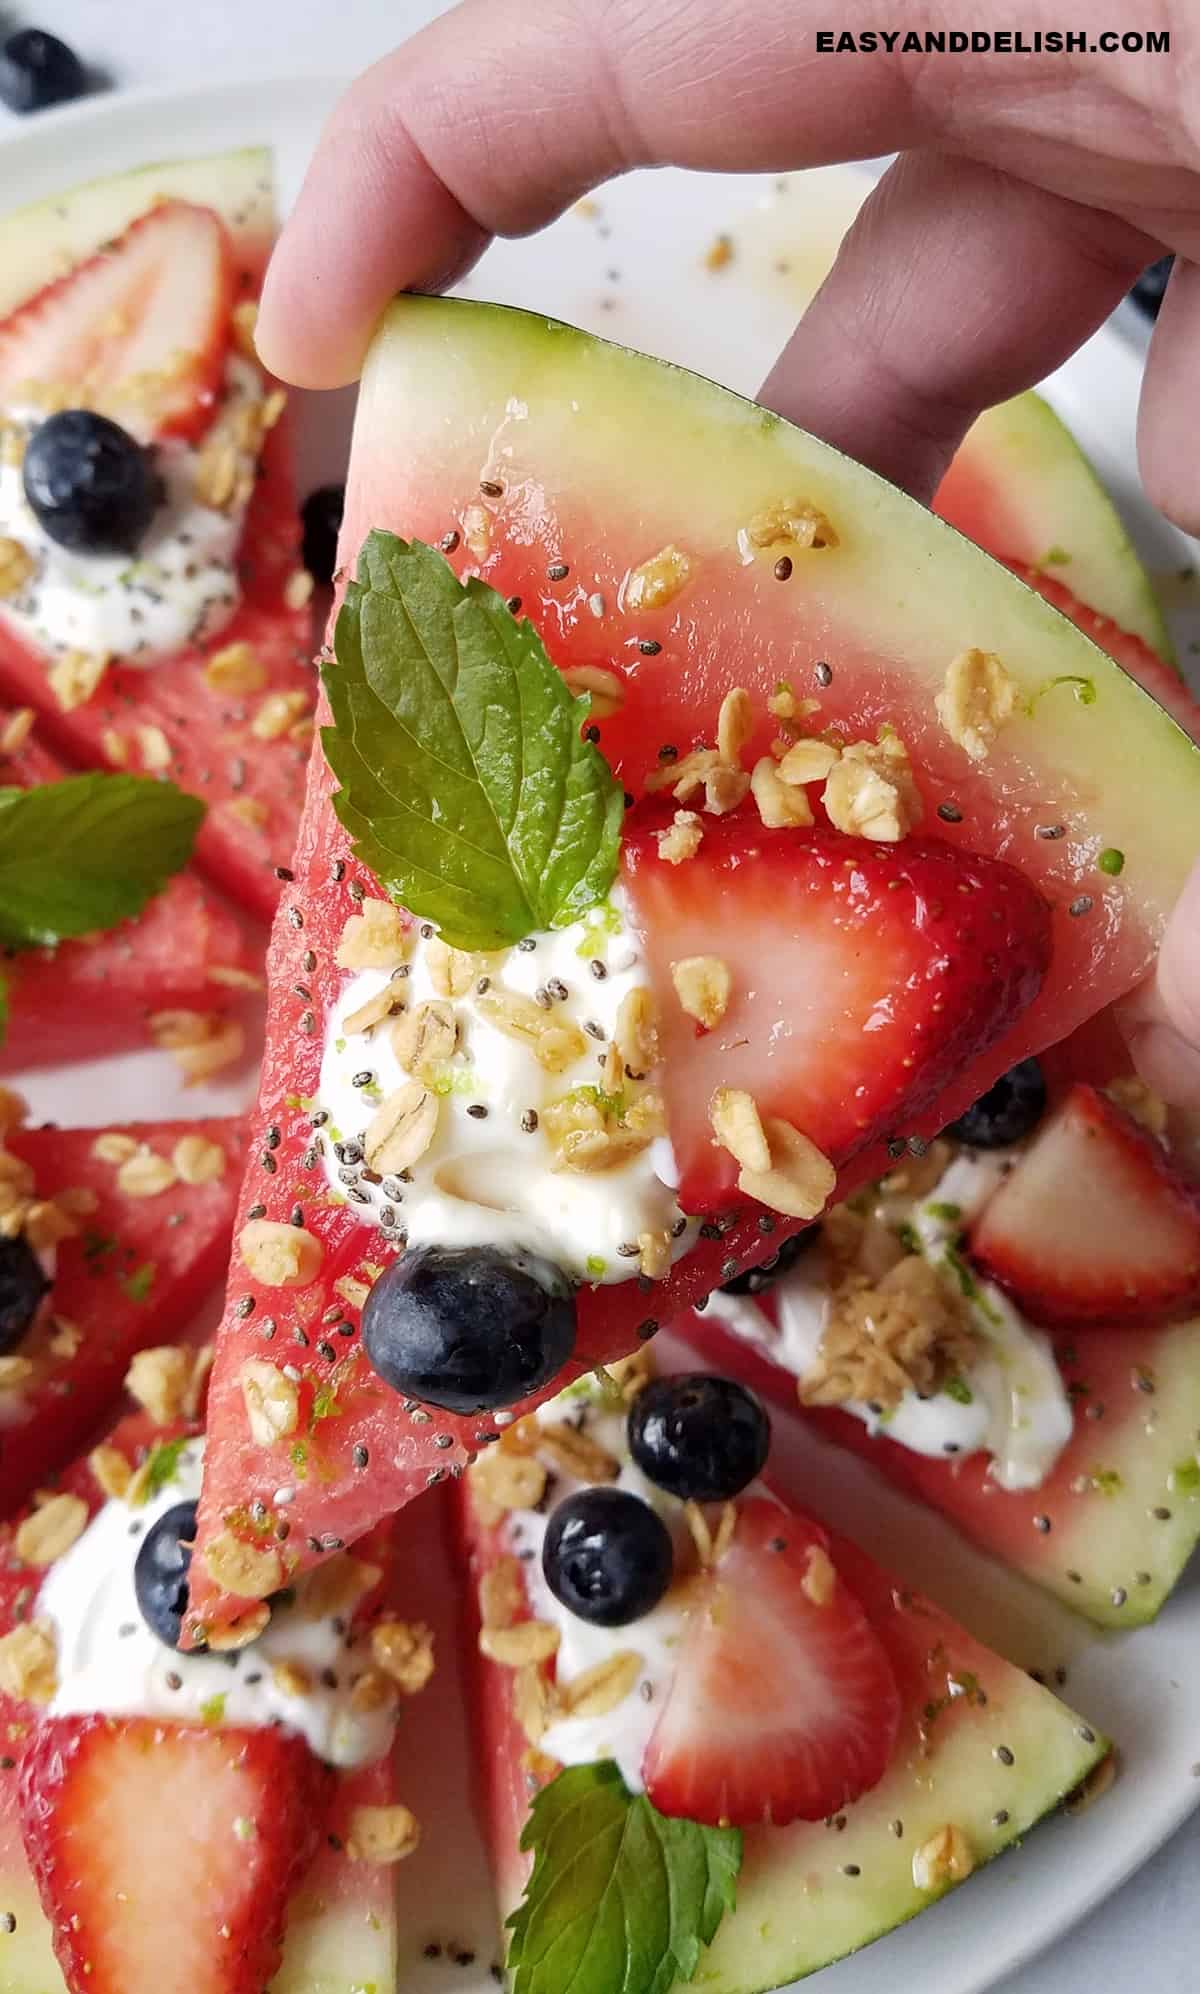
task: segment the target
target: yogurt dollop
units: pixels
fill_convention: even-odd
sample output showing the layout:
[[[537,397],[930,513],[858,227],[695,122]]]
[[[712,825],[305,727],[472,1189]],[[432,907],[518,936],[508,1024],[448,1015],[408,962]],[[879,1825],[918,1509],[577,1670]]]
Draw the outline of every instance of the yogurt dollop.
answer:
[[[564,1167],[546,1125],[546,1108],[577,1091],[602,1097],[606,1061],[624,999],[648,983],[619,887],[603,911],[556,931],[535,934],[497,959],[453,1002],[458,1048],[428,1083],[438,1102],[436,1130],[427,1149],[404,1175],[375,1181],[364,1167],[364,1134],[378,1105],[411,1078],[396,1058],[388,1023],[352,1033],[346,1021],[387,988],[390,971],[363,969],[349,976],[329,1019],[319,1085],[319,1106],[327,1116],[324,1153],[329,1184],[365,1218],[406,1239],[408,1245],[533,1250],[581,1281],[604,1284],[626,1280],[640,1270],[639,1236],[653,1234],[673,1260],[689,1249],[698,1224],[685,1219],[676,1200],[674,1160],[662,1136],[605,1168],[586,1171]],[[582,1050],[563,1070],[548,1072],[528,1043],[499,1029],[482,1001],[499,991],[541,1001],[552,1021],[577,1028]],[[407,1012],[443,993],[431,972],[432,929],[419,929],[402,985]]]
[[[164,498],[136,554],[79,552],[59,545],[46,532],[26,502],[19,445],[43,419],[39,411],[21,410],[6,414],[4,426],[19,447],[0,449],[0,537],[17,542],[33,560],[32,572],[16,594],[2,600],[0,611],[35,647],[53,657],[79,652],[89,657],[117,657],[125,664],[146,668],[219,631],[231,619],[240,601],[237,561],[247,502],[237,497],[222,509],[203,503],[196,492],[202,446],[167,438],[155,448],[155,468],[164,486]],[[262,402],[262,381],[251,362],[233,355],[226,365],[221,421],[228,417],[234,429],[239,412]],[[240,483],[250,489],[255,459],[250,450],[239,452],[238,471],[252,473]]]
[[[303,1736],[315,1755],[346,1769],[372,1762],[388,1752],[395,1728],[391,1709],[357,1710],[350,1701],[353,1682],[359,1671],[345,1624],[335,1615],[307,1619],[301,1605],[275,1607],[267,1629],[250,1647],[221,1654],[175,1652],[160,1641],[142,1618],[134,1587],[134,1566],[140,1546],[156,1520],[179,1503],[199,1498],[204,1444],[198,1438],[182,1447],[171,1479],[146,1504],[135,1507],[120,1499],[108,1499],[73,1546],[52,1566],[41,1589],[36,1612],[54,1627],[58,1657],[58,1687],[48,1708],[51,1715],[87,1713],[158,1718],[180,1722],[258,1728],[275,1724]],[[302,1679],[308,1684],[303,1695],[288,1687]]]
[[[979,1355],[952,1388],[923,1397],[910,1390],[886,1413],[861,1401],[847,1401],[842,1409],[911,1451],[931,1457],[954,1458],[987,1453],[990,1473],[1001,1489],[1013,1491],[1039,1487],[1051,1472],[1073,1433],[1073,1412],[1047,1335],[1022,1317],[998,1287],[964,1267],[955,1242],[1010,1164],[1005,1152],[963,1152],[952,1160],[933,1190],[914,1200],[891,1195],[881,1200],[880,1217],[908,1228],[910,1240],[960,1290],[979,1343]],[[773,1289],[776,1323],[752,1298],[713,1293],[705,1308],[739,1336],[763,1347],[773,1360],[802,1380],[814,1370],[831,1305],[831,1268],[820,1243],[809,1250]]]

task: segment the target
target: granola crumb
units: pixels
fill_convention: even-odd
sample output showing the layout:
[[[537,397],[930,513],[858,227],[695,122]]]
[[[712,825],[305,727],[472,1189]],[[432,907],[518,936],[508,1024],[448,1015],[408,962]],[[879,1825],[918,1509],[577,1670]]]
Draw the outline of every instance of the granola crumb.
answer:
[[[363,1861],[376,1866],[395,1864],[411,1855],[419,1845],[420,1835],[419,1825],[410,1810],[401,1804],[388,1806],[359,1806],[352,1811],[346,1842],[346,1852],[352,1861]]]
[[[767,828],[811,825],[814,821],[812,808],[804,788],[797,783],[784,779],[770,756],[763,756],[756,762],[751,774],[750,787],[762,821]]]
[[[179,1138],[172,1152],[171,1162],[180,1180],[191,1187],[219,1180],[224,1174],[227,1161],[226,1153],[221,1145],[203,1136],[193,1134]]]
[[[41,1705],[49,1704],[57,1690],[57,1646],[53,1623],[44,1619],[36,1619],[31,1622],[19,1624],[0,1639],[0,1687],[11,1696]]]
[[[482,1627],[478,1642],[480,1651],[486,1658],[502,1666],[517,1669],[549,1660],[557,1651],[560,1644],[560,1631],[553,1623],[527,1619],[508,1627]]]
[[[954,1824],[947,1824],[940,1828],[913,1852],[912,1875],[915,1887],[926,1892],[940,1890],[965,1880],[974,1870],[975,1862],[968,1839],[962,1830]]]
[[[682,1009],[707,1030],[713,1029],[725,1015],[732,989],[732,976],[728,965],[723,958],[713,955],[685,957],[671,965],[672,981]]]
[[[656,833],[659,859],[676,866],[693,857],[699,849],[703,836],[701,817],[693,811],[681,809],[675,812],[672,826]]]
[[[17,1556],[24,1564],[41,1569],[49,1567],[79,1539],[88,1523],[88,1507],[81,1497],[65,1492],[54,1495],[36,1507],[21,1521],[14,1534],[13,1545]]]
[[[398,1619],[387,1619],[376,1624],[371,1633],[371,1654],[376,1665],[406,1695],[416,1694],[427,1685],[434,1672],[434,1638],[430,1627],[420,1622],[407,1623]]]
[[[623,608],[634,611],[663,608],[675,599],[693,578],[697,565],[694,559],[672,542],[628,572],[623,591]]]
[[[260,1446],[272,1446],[295,1431],[299,1416],[299,1395],[296,1383],[274,1364],[262,1359],[248,1359],[242,1364],[239,1376],[246,1416],[252,1439]]]
[[[709,1117],[716,1141],[732,1155],[742,1171],[765,1173],[772,1168],[771,1150],[754,1098],[744,1089],[721,1087],[714,1091],[709,1108]]]
[[[742,1192],[786,1216],[813,1220],[823,1211],[835,1187],[837,1174],[830,1160],[804,1134],[782,1119],[769,1116],[763,1126],[769,1149],[769,1163],[765,1171],[742,1164],[737,1185]]]
[[[612,671],[602,666],[584,665],[567,669],[563,675],[571,691],[577,695],[586,693],[591,697],[590,718],[597,721],[608,718],[622,709],[625,697],[625,688],[621,679]]]
[[[156,1346],[135,1354],[125,1375],[124,1386],[129,1395],[148,1412],[157,1425],[169,1425],[183,1416],[185,1395],[190,1381],[193,1360],[191,1351],[175,1346]]]
[[[403,921],[399,908],[389,900],[370,897],[363,899],[358,912],[348,918],[343,929],[335,959],[337,966],[344,969],[379,968],[390,969],[400,966],[407,958],[411,944],[411,930]]]
[[[898,842],[921,823],[923,806],[904,744],[894,732],[885,731],[877,743],[863,741],[847,746],[826,779],[822,800],[831,822],[838,830],[876,842]]]
[[[959,654],[948,667],[943,690],[935,696],[934,707],[945,733],[976,762],[985,759],[1001,727],[1014,715],[1017,703],[1017,684],[996,655],[972,647]]]
[[[264,1601],[283,1584],[285,1575],[283,1561],[279,1551],[269,1544],[257,1545],[246,1542],[227,1529],[217,1534],[209,1543],[204,1555],[205,1568],[216,1585],[224,1592],[252,1600]]]
[[[116,1177],[117,1188],[126,1196],[137,1199],[156,1197],[174,1186],[178,1179],[176,1167],[171,1160],[147,1148],[139,1147],[133,1155],[127,1157],[118,1167]]]
[[[310,1285],[316,1278],[324,1257],[324,1249],[320,1239],[306,1229],[264,1219],[252,1219],[243,1224],[238,1241],[242,1258],[253,1278],[268,1287],[300,1288]]]

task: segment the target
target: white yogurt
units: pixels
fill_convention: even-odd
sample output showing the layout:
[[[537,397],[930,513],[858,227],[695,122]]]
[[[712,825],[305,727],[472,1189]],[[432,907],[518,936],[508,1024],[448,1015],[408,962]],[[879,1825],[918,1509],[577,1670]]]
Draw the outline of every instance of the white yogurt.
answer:
[[[504,1524],[506,1546],[520,1561],[532,1617],[555,1625],[561,1637],[555,1665],[556,1681],[564,1687],[586,1670],[625,1649],[638,1653],[642,1664],[633,1688],[617,1705],[598,1717],[561,1717],[547,1729],[540,1748],[564,1766],[614,1760],[629,1791],[643,1791],[642,1760],[674,1675],[676,1652],[687,1617],[667,1594],[651,1611],[624,1627],[606,1628],[585,1622],[563,1606],[549,1589],[542,1572],[541,1557],[549,1516],[533,1509],[508,1512]],[[681,1503],[650,1483],[628,1458],[625,1416],[600,1411],[585,1387],[579,1387],[538,1410],[543,1424],[581,1416],[590,1436],[623,1465],[615,1486],[639,1496],[659,1513],[679,1548],[687,1552],[691,1543]],[[579,1488],[547,1455],[547,1464],[555,1471],[554,1501],[559,1501]]]
[[[1003,1153],[959,1153],[932,1191],[917,1202],[895,1194],[882,1197],[876,1210],[887,1223],[909,1225],[921,1252],[958,1288],[960,1269],[970,1286],[966,1306],[981,1349],[952,1394],[944,1391],[923,1398],[911,1390],[883,1415],[862,1401],[847,1401],[842,1409],[906,1448],[925,1456],[960,1458],[983,1452],[990,1456],[990,1474],[1001,1488],[1012,1491],[1039,1487],[1051,1472],[1073,1432],[1073,1412],[1047,1335],[1027,1322],[995,1285],[967,1268],[956,1251],[956,1239],[988,1197],[1012,1160]],[[829,1260],[819,1244],[810,1249],[772,1291],[777,1323],[751,1297],[712,1294],[705,1309],[743,1339],[763,1346],[774,1361],[802,1380],[815,1368],[831,1302]]]
[[[21,591],[0,603],[0,612],[40,651],[56,656],[71,652],[117,657],[126,664],[145,668],[219,631],[233,615],[241,598],[236,563],[245,514],[244,502],[221,511],[200,503],[194,491],[200,448],[178,439],[166,439],[156,447],[155,463],[166,493],[136,554],[77,552],[61,546],[45,532],[25,500],[21,466],[0,455],[0,536],[20,542],[36,563]],[[225,369],[225,408],[262,399],[261,379],[251,362],[232,356]],[[42,418],[36,411],[6,411],[7,426],[31,433]],[[254,471],[254,456],[241,452],[237,469]]]
[[[249,1647],[219,1655],[175,1652],[159,1641],[144,1621],[136,1599],[133,1574],[137,1552],[156,1519],[179,1503],[200,1496],[203,1441],[196,1439],[183,1448],[175,1477],[145,1505],[136,1508],[117,1498],[106,1502],[74,1545],[49,1569],[36,1610],[54,1625],[58,1655],[58,1688],[48,1710],[52,1715],[90,1713],[258,1728],[273,1724],[302,1735],[317,1756],[338,1767],[355,1767],[381,1758],[391,1746],[395,1723],[391,1710],[355,1711],[350,1702],[352,1680],[361,1670],[335,1617],[307,1620],[295,1608],[277,1607],[265,1633]],[[307,1694],[288,1694],[274,1675],[275,1667],[287,1661],[302,1666],[312,1685]]]
[[[696,1237],[697,1221],[685,1221],[675,1196],[676,1168],[669,1144],[660,1138],[609,1171],[582,1173],[557,1167],[554,1151],[541,1124],[529,1131],[522,1122],[580,1086],[600,1087],[605,1057],[623,997],[647,982],[639,951],[626,924],[623,897],[616,888],[609,922],[595,917],[534,937],[533,949],[512,948],[490,974],[490,985],[532,997],[538,990],[565,984],[567,996],[553,1003],[553,1017],[583,1029],[587,1050],[562,1073],[547,1073],[525,1044],[500,1031],[479,1009],[475,989],[453,1001],[459,1028],[459,1048],[434,1085],[441,1098],[436,1134],[406,1183],[391,1178],[374,1187],[336,1153],[348,1142],[357,1147],[379,1102],[408,1079],[392,1052],[387,1025],[349,1036],[344,1020],[389,983],[389,971],[369,968],[349,976],[329,1019],[319,1085],[319,1107],[327,1113],[324,1150],[328,1182],[364,1219],[398,1227],[413,1248],[428,1245],[532,1250],[588,1283],[616,1283],[639,1273],[638,1235],[675,1232],[671,1257],[685,1253]],[[409,1008],[437,995],[430,979],[426,939],[417,938],[404,987]]]

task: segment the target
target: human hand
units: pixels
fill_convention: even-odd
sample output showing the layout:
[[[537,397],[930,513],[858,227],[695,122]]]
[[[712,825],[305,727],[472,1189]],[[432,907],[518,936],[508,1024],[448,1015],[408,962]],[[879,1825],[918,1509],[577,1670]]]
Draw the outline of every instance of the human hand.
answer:
[[[1200,531],[1200,476],[1184,411],[1200,398],[1200,122],[1185,90],[1200,67],[1200,19],[1184,0],[1147,0],[1138,27],[1170,32],[1169,54],[818,54],[814,35],[828,20],[813,0],[546,0],[467,0],[357,80],[332,116],[271,266],[259,321],[259,349],[276,372],[303,385],[330,387],[354,378],[377,314],[398,288],[441,289],[468,268],[493,234],[531,233],[614,173],[654,162],[724,170],[791,169],[894,151],[901,155],[868,199],[829,276],[763,387],[761,400],[927,500],[979,409],[1023,390],[1065,360],[1111,311],[1142,268],[1169,249],[1178,259],[1146,361],[1138,449],[1148,495],[1181,526]],[[1130,1039],[1152,1085],[1200,1107],[1200,875],[1175,913],[1154,984],[1126,1007]],[[1013,0],[1007,20],[1029,38],[1062,19],[1046,0]],[[1115,0],[1092,0],[1089,39],[1131,25]],[[839,26],[857,33],[875,24],[869,0],[848,0]],[[964,0],[955,25],[992,26],[978,0]]]

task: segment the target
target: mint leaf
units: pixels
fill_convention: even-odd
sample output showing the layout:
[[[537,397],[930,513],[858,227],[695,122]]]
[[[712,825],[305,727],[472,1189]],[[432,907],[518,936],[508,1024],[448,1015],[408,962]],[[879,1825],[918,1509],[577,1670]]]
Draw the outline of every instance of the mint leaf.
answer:
[[[335,627],[335,661],[322,672],[336,724],[322,733],[325,755],[339,783],[333,804],[361,859],[409,911],[437,923],[447,943],[472,950],[509,946],[533,930],[567,926],[603,899],[615,875],[623,807],[622,789],[596,748],[580,736],[591,702],[572,695],[530,623],[518,621],[495,591],[475,579],[461,584],[439,552],[376,530],[365,542]]]
[[[512,1930],[508,1962],[515,1994],[665,1994],[677,1980],[691,1979],[725,1912],[732,1909],[743,1840],[738,1830],[710,1828],[660,1815],[643,1795],[630,1794],[613,1762],[564,1769],[534,1800],[521,1848],[535,1851],[534,1866],[523,1902],[508,1920]]]
[[[111,928],[124,919],[137,915],[189,858],[204,811],[204,803],[169,783],[132,775],[95,773],[69,778],[0,797],[0,945],[18,949],[48,945],[70,937]]]

